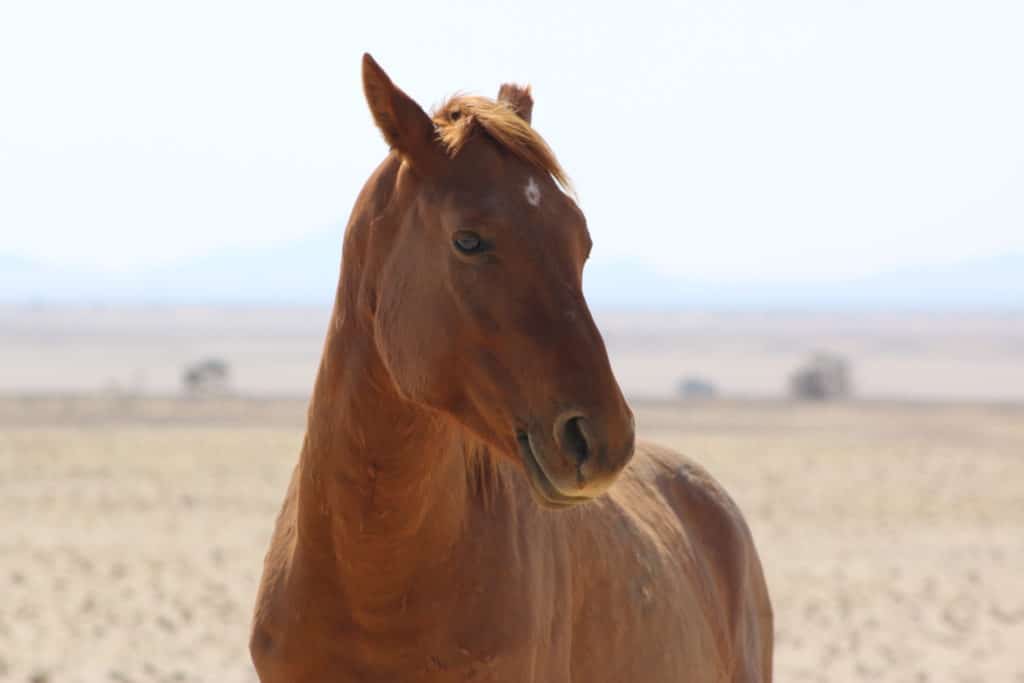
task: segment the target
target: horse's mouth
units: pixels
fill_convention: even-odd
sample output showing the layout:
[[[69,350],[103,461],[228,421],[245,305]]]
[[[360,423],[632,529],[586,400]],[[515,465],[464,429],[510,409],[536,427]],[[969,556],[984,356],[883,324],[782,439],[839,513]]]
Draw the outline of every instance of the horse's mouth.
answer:
[[[555,509],[565,509],[589,501],[590,497],[569,496],[559,491],[546,472],[533,447],[528,432],[521,430],[516,430],[516,438],[520,455],[524,463],[534,496],[538,503],[545,507]]]

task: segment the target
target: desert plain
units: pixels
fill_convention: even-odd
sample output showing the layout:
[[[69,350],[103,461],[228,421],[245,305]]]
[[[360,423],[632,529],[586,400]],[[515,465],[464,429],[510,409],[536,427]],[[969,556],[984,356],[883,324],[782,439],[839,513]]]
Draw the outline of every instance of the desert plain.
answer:
[[[1023,682],[1024,667],[1024,406],[863,402],[813,404],[779,401],[635,402],[640,433],[693,455],[723,482],[747,515],[765,566],[776,613],[776,681]],[[265,546],[302,436],[305,403],[300,400],[106,397],[27,397],[0,399],[0,681],[20,683],[126,681],[255,682],[247,651],[248,624]]]
[[[674,447],[701,462],[725,485],[748,518],[762,558],[776,612],[776,681],[952,683],[1024,683],[1024,316],[765,314],[598,315],[618,378],[633,404],[641,437]],[[84,308],[0,307],[0,683],[255,682],[246,647],[250,617],[264,551],[303,435],[305,408],[328,316],[322,309]],[[853,397],[837,402],[795,402],[785,397],[787,372],[820,348],[841,354],[852,366]],[[184,396],[182,369],[208,356],[223,359],[232,372],[226,396]],[[719,391],[713,400],[674,400],[676,382],[687,375],[707,378]]]

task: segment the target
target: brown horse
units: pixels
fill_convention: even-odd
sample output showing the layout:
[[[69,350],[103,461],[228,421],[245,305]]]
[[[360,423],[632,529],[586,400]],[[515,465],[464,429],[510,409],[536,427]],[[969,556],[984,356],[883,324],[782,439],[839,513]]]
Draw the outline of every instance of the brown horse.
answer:
[[[633,420],[581,291],[581,272],[591,246],[584,215],[562,188],[569,182],[548,147],[530,126],[532,99],[528,89],[504,85],[497,100],[456,96],[430,118],[366,55],[363,62],[364,90],[372,115],[392,150],[360,193],[347,228],[339,287],[310,407],[305,441],[267,554],[250,647],[263,683],[322,681],[462,681],[543,682],[770,681],[773,614],[749,530],[733,501],[700,467],[661,447],[634,444]]]

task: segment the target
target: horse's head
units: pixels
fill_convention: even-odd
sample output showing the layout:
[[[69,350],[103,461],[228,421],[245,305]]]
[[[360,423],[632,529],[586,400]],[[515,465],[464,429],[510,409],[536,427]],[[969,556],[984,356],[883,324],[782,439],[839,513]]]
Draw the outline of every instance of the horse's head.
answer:
[[[363,64],[364,91],[373,116],[393,152],[394,182],[387,199],[381,199],[367,250],[371,281],[361,288],[371,293],[375,342],[385,365],[402,396],[449,415],[502,452],[523,462],[536,496],[543,503],[555,508],[583,501],[604,492],[633,455],[634,421],[611,370],[605,347],[582,294],[582,269],[592,246],[585,219],[575,202],[559,188],[568,182],[551,151],[530,125],[532,100],[528,89],[503,85],[497,101],[474,97],[454,97],[431,118],[366,55]]]

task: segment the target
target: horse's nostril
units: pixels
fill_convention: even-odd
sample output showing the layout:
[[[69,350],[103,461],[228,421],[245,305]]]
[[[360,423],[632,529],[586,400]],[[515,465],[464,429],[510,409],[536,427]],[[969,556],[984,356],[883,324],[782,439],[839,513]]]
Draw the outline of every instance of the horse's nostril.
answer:
[[[570,419],[564,423],[562,437],[562,446],[576,461],[576,465],[582,465],[590,456],[590,447],[584,429],[584,417],[577,416]]]

